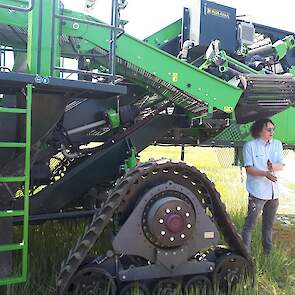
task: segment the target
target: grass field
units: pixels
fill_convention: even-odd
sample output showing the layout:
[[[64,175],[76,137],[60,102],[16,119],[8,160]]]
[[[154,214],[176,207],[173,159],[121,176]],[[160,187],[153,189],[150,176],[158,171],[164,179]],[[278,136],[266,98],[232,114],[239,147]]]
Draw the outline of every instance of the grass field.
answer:
[[[271,256],[265,257],[262,253],[260,231],[260,223],[255,231],[253,237],[253,254],[255,258],[257,269],[257,288],[245,294],[270,295],[295,295],[295,222],[293,223],[291,214],[295,214],[295,182],[290,175],[295,174],[295,155],[290,153],[287,158],[287,162],[292,164],[286,166],[286,171],[282,176],[282,195],[280,209],[281,220],[286,224],[278,221],[275,226],[274,238],[275,242],[274,250]],[[0,288],[0,295],[44,295],[55,294],[55,278],[61,263],[82,232],[88,220],[78,221],[53,221],[42,225],[30,227],[30,236],[29,281],[25,284]],[[187,147],[185,151],[185,161],[206,173],[209,178],[215,182],[217,188],[226,204],[234,223],[240,231],[243,224],[247,201],[247,193],[245,189],[245,173],[238,168],[231,166],[233,158],[232,150],[226,149],[195,148]],[[150,147],[140,154],[142,162],[152,158],[159,158],[164,157],[179,160],[180,156],[180,147]],[[107,246],[101,241],[97,247],[97,251]]]

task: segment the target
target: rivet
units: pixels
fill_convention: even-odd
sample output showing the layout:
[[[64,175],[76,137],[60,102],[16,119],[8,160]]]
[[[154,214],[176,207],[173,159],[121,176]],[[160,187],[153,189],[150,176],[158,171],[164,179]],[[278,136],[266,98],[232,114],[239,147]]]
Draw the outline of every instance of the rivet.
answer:
[[[74,28],[72,29],[78,30],[80,27],[79,23],[75,22],[76,23],[73,23],[72,27]]]
[[[174,237],[170,237],[170,241],[172,242],[176,239]]]
[[[161,235],[165,236],[164,235],[167,233],[165,231],[161,231]]]
[[[190,215],[188,211],[185,215],[187,216],[185,217],[189,217]]]
[[[191,224],[187,224],[187,228],[189,229],[193,226]]]
[[[162,224],[164,223],[164,220],[163,219],[159,219],[159,223]]]
[[[183,234],[181,234],[181,238],[184,239],[185,237],[185,235]]]
[[[178,210],[176,211],[178,211],[182,210],[181,209],[180,205],[179,207],[178,205],[176,209]]]
[[[166,210],[166,213],[170,213],[171,211],[168,207]]]

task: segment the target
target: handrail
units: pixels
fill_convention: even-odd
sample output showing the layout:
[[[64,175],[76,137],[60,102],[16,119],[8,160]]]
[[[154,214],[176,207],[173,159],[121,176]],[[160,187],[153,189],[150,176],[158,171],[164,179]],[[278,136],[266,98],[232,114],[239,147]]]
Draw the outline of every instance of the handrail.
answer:
[[[29,12],[33,10],[35,2],[35,0],[30,0],[30,6],[26,8],[24,8],[16,6],[12,6],[5,4],[1,4],[0,2],[0,8],[3,8],[16,11],[23,12]]]
[[[112,18],[111,25],[105,24],[100,22],[87,19],[82,19],[75,17],[73,17],[56,13],[56,1],[58,0],[53,0],[53,7],[54,5],[52,17],[53,27],[51,34],[52,45],[54,43],[55,27],[55,19],[57,18],[61,20],[65,20],[83,24],[91,25],[104,28],[109,29],[111,33],[110,39],[109,58],[109,74],[101,73],[102,75],[111,77],[111,81],[114,82],[116,75],[116,58],[115,60],[116,52],[116,47],[117,31],[121,34],[124,33],[124,29],[120,28],[118,25],[118,0],[112,0]],[[51,51],[51,76],[53,76],[54,70],[62,71],[63,68],[57,67],[53,64],[54,54],[54,46],[52,46]],[[79,72],[78,70],[74,72]]]
[[[84,19],[81,19],[64,15],[56,14],[55,17],[62,19],[71,21],[79,23],[87,24],[101,27],[110,29],[111,30],[120,31],[124,32],[124,29],[109,25],[106,24],[93,21]]]

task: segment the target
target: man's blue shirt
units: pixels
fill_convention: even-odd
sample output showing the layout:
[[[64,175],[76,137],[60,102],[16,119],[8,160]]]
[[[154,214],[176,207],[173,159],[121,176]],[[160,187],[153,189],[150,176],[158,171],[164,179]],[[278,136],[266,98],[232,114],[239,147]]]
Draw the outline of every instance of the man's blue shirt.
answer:
[[[268,171],[267,163],[268,159],[272,161],[272,163],[280,163],[284,164],[283,152],[283,148],[282,144],[279,140],[273,139],[266,142],[259,138],[247,142],[244,146],[243,149],[244,167],[252,166],[259,170]],[[257,198],[266,200],[274,198],[278,198],[279,194],[279,189],[278,184],[271,181],[265,177],[261,176],[254,176],[247,174],[246,188],[248,192]],[[273,174],[277,176],[275,171]]]

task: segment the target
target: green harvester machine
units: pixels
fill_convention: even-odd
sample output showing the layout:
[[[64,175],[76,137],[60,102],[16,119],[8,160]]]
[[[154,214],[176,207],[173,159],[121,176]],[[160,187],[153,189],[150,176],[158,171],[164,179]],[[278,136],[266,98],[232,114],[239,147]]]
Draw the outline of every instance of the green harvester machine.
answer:
[[[235,152],[235,165],[242,165],[241,151],[244,143],[252,138],[249,131],[252,122],[261,117],[271,117],[276,125],[276,138],[282,141],[285,149],[295,149],[295,33],[247,21],[237,16],[234,8],[204,0],[194,0],[184,8],[182,18],[142,41],[125,33],[126,21],[120,19],[120,12],[128,6],[126,0],[112,0],[111,21],[108,25],[89,14],[68,10],[60,0],[0,0],[0,266],[0,286],[25,282],[28,276],[28,232],[30,224],[49,220],[92,216],[92,220],[63,263],[57,277],[56,294],[131,294],[135,290],[141,294],[173,294],[173,287],[181,284],[184,294],[197,289],[208,295],[218,290],[230,295],[233,286],[246,280],[252,284],[256,268],[226,210],[214,185],[201,171],[184,163],[163,159],[140,163],[136,156],[149,145],[180,145],[184,151],[184,145],[233,148]],[[108,224],[112,224],[111,249],[97,258],[88,255]],[[22,238],[17,242],[13,242],[14,227],[22,225]],[[21,255],[21,267],[12,267],[15,252]],[[100,3],[86,1],[87,10]]]

